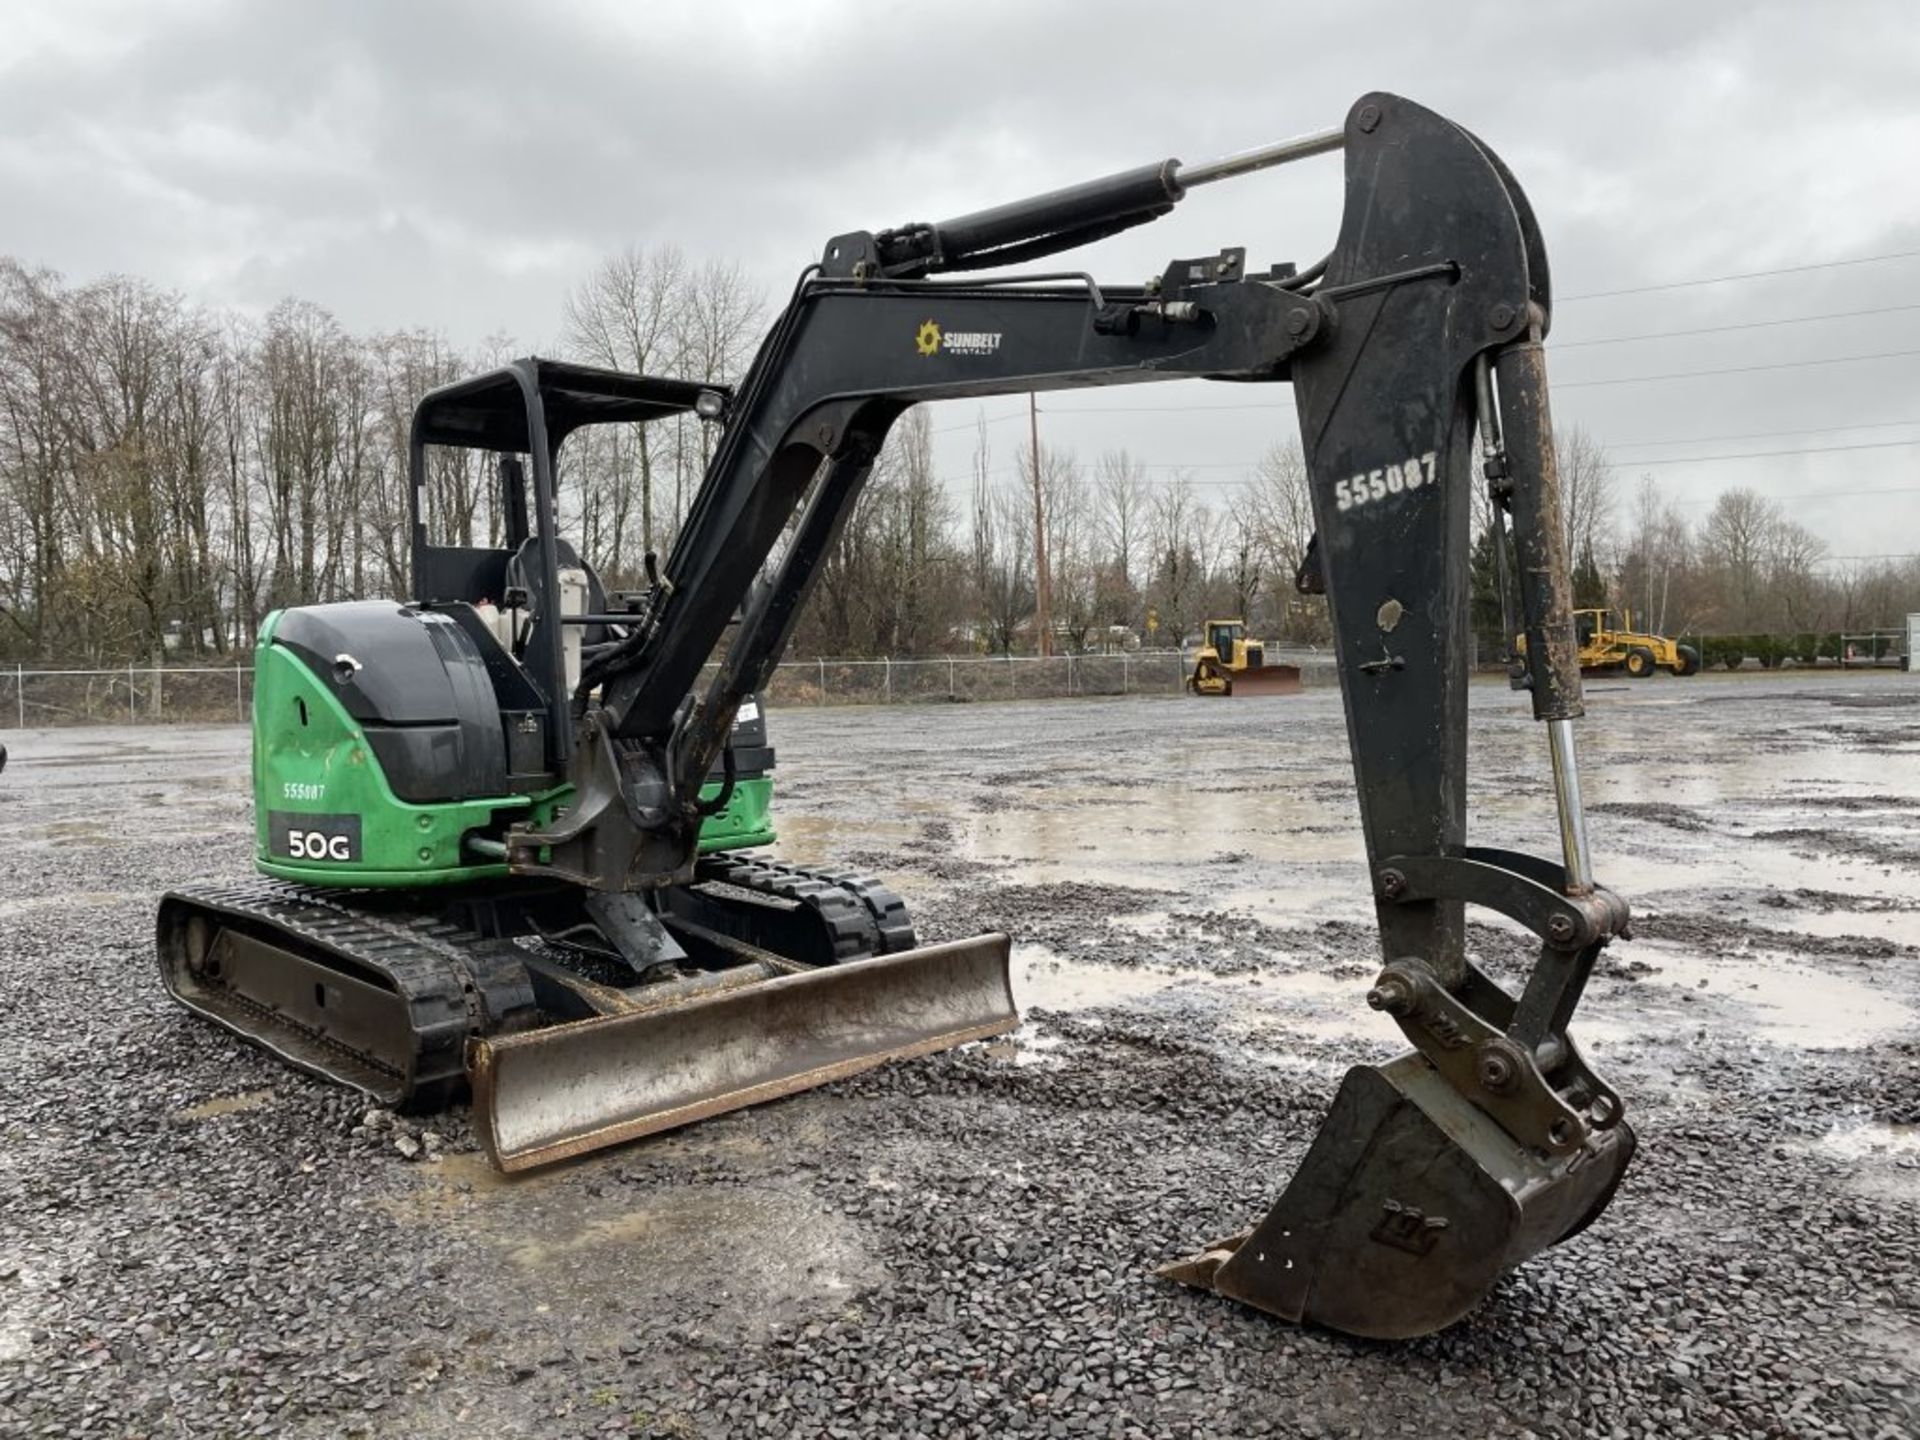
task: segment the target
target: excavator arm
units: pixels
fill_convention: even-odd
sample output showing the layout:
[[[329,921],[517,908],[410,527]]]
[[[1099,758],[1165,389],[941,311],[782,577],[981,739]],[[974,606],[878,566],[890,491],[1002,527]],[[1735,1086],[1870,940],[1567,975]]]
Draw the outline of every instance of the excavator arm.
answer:
[[[1582,706],[1542,347],[1552,311],[1546,256],[1526,198],[1501,161],[1467,131],[1400,97],[1372,93],[1355,104],[1343,129],[1197,168],[1171,161],[954,221],[837,237],[803,277],[722,417],[725,429],[705,482],[628,641],[590,666],[576,695],[569,813],[508,835],[511,868],[615,892],[666,886],[690,874],[700,817],[698,793],[742,698],[766,685],[819,570],[896,418],[921,401],[1195,378],[1292,386],[1318,530],[1310,584],[1327,594],[1385,965],[1368,1000],[1397,1021],[1414,1049],[1396,1062],[1351,1071],[1299,1173],[1263,1224],[1168,1268],[1170,1274],[1278,1313],[1379,1337],[1427,1333],[1466,1312],[1508,1266],[1576,1231],[1604,1207],[1634,1147],[1618,1098],[1581,1058],[1567,1027],[1598,953],[1626,928],[1627,908],[1591,878],[1570,729]],[[1533,712],[1545,725],[1564,853],[1552,861],[1467,843],[1468,562],[1477,429],[1485,478],[1511,534]],[[1147,286],[1106,286],[1081,273],[941,281],[936,273],[1034,258],[1161,215],[1193,186],[1335,148],[1345,150],[1346,201],[1338,242],[1321,265],[1249,274],[1242,249],[1176,261]],[[1479,970],[1465,952],[1466,905],[1490,908],[1539,937],[1539,957],[1516,995]],[[709,683],[700,674],[737,611],[742,618]]]

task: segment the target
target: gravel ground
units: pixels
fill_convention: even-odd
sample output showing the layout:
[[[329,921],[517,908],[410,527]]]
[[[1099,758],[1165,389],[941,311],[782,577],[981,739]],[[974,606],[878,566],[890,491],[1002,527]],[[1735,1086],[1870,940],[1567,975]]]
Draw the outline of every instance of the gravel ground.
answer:
[[[1377,962],[1337,695],[1258,701],[1099,701],[777,713],[782,854],[878,871],[910,897],[928,938],[1010,930],[1026,1024],[1014,1040],[910,1064],[509,1183],[485,1169],[461,1113],[399,1123],[346,1093],[282,1070],[164,1001],[149,956],[153,893],[171,882],[247,871],[246,735],[240,729],[13,732],[0,794],[0,1054],[0,1433],[42,1435],[1377,1435],[1914,1435],[1920,1428],[1920,690],[1912,676],[1707,677],[1594,685],[1583,750],[1600,875],[1634,902],[1638,937],[1605,960],[1575,1031],[1626,1100],[1643,1146],[1614,1205],[1588,1233],[1520,1267],[1472,1318],[1437,1338],[1383,1345],[1293,1327],[1154,1279],[1151,1266],[1253,1220],[1278,1194],[1349,1063],[1394,1054],[1396,1033],[1360,1000]],[[1543,738],[1502,688],[1474,691],[1477,838],[1553,853]],[[1512,936],[1485,925],[1473,941],[1496,967]]]

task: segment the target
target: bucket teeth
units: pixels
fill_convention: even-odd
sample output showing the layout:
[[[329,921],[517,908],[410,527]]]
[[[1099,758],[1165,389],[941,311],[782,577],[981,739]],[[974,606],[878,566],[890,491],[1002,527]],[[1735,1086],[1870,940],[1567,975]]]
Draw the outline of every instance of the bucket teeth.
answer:
[[[1215,1279],[1219,1269],[1231,1259],[1253,1232],[1249,1229],[1210,1243],[1193,1255],[1156,1267],[1155,1275],[1196,1288],[1211,1290],[1216,1288]]]

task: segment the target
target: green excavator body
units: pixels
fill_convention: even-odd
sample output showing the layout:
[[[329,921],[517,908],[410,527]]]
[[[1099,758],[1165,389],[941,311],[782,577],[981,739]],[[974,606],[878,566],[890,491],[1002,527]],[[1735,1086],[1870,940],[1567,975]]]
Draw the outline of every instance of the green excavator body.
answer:
[[[546,825],[573,795],[567,784],[525,794],[495,794],[415,804],[397,796],[363,727],[298,654],[273,640],[281,612],[274,612],[263,625],[256,649],[253,712],[253,773],[256,868],[267,875],[312,886],[397,889],[459,885],[508,877],[506,863],[477,852],[474,844],[499,844],[509,824],[526,819]],[[702,854],[769,845],[776,839],[771,820],[772,776],[738,776],[724,807],[703,822],[699,847]],[[700,792],[703,802],[717,798],[724,782],[713,780]]]

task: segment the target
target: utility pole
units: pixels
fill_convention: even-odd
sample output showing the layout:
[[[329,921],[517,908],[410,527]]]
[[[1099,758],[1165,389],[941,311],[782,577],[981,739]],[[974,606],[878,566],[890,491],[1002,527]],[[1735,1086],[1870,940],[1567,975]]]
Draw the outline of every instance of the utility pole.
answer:
[[[1041,458],[1037,427],[1037,402],[1034,393],[1029,392],[1029,403],[1035,525],[1037,654],[1044,658],[1050,654],[1050,586],[1041,477]]]

